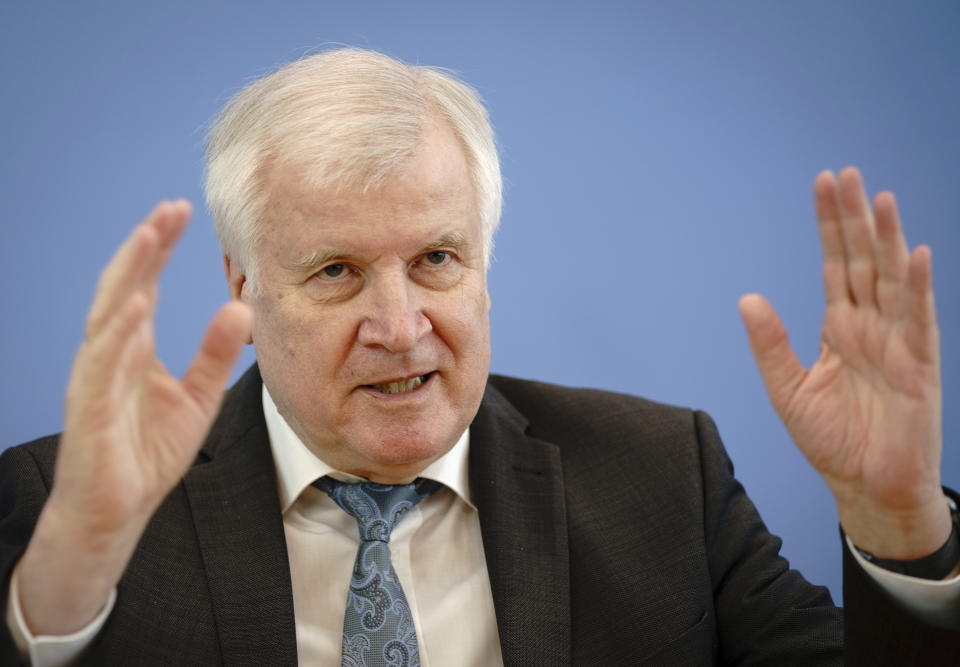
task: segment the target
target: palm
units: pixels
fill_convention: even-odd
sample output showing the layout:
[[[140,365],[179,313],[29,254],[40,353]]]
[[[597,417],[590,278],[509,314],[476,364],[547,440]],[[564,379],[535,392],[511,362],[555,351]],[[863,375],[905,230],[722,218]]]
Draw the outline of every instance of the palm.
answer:
[[[910,489],[929,482],[932,461],[916,456],[913,444],[939,441],[939,433],[932,432],[940,422],[934,395],[938,386],[936,365],[923,362],[912,354],[896,324],[877,314],[839,305],[828,309],[824,324],[821,356],[805,376],[782,411],[782,416],[791,434],[811,462],[833,487],[840,488],[861,483],[896,506],[910,501]]]
[[[179,384],[158,362],[142,376],[133,379],[136,386],[118,387],[118,395],[100,398],[70,406],[70,416],[65,433],[62,460],[58,475],[76,482],[74,490],[86,499],[80,503],[88,513],[104,522],[103,528],[123,525],[128,518],[151,511],[154,500],[166,494],[190,463],[208,424],[208,416],[192,400]],[[84,433],[76,435],[79,452],[72,449],[75,423]]]

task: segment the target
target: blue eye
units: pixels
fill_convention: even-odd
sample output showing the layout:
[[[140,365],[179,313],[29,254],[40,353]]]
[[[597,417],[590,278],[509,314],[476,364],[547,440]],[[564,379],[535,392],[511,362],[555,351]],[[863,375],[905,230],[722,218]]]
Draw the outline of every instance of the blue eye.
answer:
[[[332,264],[325,267],[321,270],[324,276],[330,278],[337,278],[343,275],[345,268],[344,264],[340,263]]]
[[[439,266],[446,262],[449,257],[448,253],[441,251],[433,251],[426,254],[425,257],[428,263],[432,265]]]

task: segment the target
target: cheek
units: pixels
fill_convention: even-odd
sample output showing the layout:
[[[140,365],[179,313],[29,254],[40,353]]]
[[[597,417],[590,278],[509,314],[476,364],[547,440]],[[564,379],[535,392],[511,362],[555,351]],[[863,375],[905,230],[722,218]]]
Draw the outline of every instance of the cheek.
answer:
[[[253,339],[258,355],[272,351],[282,346],[282,342],[287,338],[283,335],[284,323],[281,313],[272,300],[261,297],[250,304],[254,307]]]
[[[257,303],[253,336],[258,357],[270,363],[288,366],[294,363],[306,363],[317,346],[311,343],[311,331],[317,331],[310,324],[308,316],[312,311],[310,309],[293,307],[292,300],[281,294],[274,299],[261,298]]]
[[[287,364],[291,364],[290,373],[311,376],[309,382],[317,381],[325,383],[352,374],[350,366],[356,339],[357,322],[350,312],[342,312],[313,304],[308,304],[276,314],[282,323],[274,327],[272,335],[277,337],[277,344]]]
[[[445,307],[439,330],[441,336],[453,350],[461,363],[466,363],[482,365],[489,359],[489,325],[488,300],[485,289],[481,294],[475,291],[469,294],[462,292]]]

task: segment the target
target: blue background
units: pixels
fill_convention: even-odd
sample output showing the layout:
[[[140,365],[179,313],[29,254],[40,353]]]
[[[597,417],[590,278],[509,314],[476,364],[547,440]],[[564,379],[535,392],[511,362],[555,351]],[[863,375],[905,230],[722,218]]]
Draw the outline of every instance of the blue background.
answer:
[[[870,190],[895,189],[910,242],[932,245],[943,348],[945,483],[960,488],[960,427],[955,415],[960,393],[960,248],[956,212],[960,207],[960,3],[930,2],[543,2],[116,2],[7,2],[0,4],[0,198],[3,224],[0,239],[0,349],[0,448],[61,428],[63,391],[99,271],[135,222],[160,198],[184,196],[197,203],[197,214],[163,279],[158,319],[159,355],[175,373],[184,370],[208,318],[227,295],[218,246],[202,203],[202,141],[206,122],[230,95],[254,77],[319,46],[335,42],[379,49],[404,60],[453,68],[479,89],[488,102],[502,148],[506,204],[491,275],[494,371],[558,382],[620,390],[708,410],[718,422],[738,472],[771,529],[785,538],[784,553],[811,579],[840,594],[840,549],[832,500],[826,488],[794,448],[766,400],[735,306],[741,293],[760,290],[779,308],[804,363],[815,360],[822,312],[820,260],[810,189],[818,170],[861,165]]]

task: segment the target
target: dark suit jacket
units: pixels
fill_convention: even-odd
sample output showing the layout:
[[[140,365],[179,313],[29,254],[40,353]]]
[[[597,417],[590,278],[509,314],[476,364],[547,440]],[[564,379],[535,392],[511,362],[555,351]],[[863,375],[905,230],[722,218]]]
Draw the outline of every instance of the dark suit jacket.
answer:
[[[809,585],[778,556],[779,540],[768,533],[739,484],[708,416],[627,396],[492,376],[471,430],[470,477],[481,524],[505,666],[553,665],[841,664],[842,617],[825,589]],[[231,390],[196,462],[153,517],[120,583],[115,609],[83,661],[90,664],[230,664],[283,665],[297,662],[293,600],[275,476],[261,404],[259,371],[254,366]],[[926,627],[892,605],[854,566],[848,569],[846,596],[861,616],[849,625],[851,648],[861,660],[900,656],[946,662],[946,648],[957,643],[957,631]],[[7,450],[0,458],[0,601],[5,601],[11,568],[23,551],[52,482],[55,436]],[[18,658],[4,623],[0,625],[0,664],[14,664]],[[878,624],[884,634],[876,638],[870,630]]]

